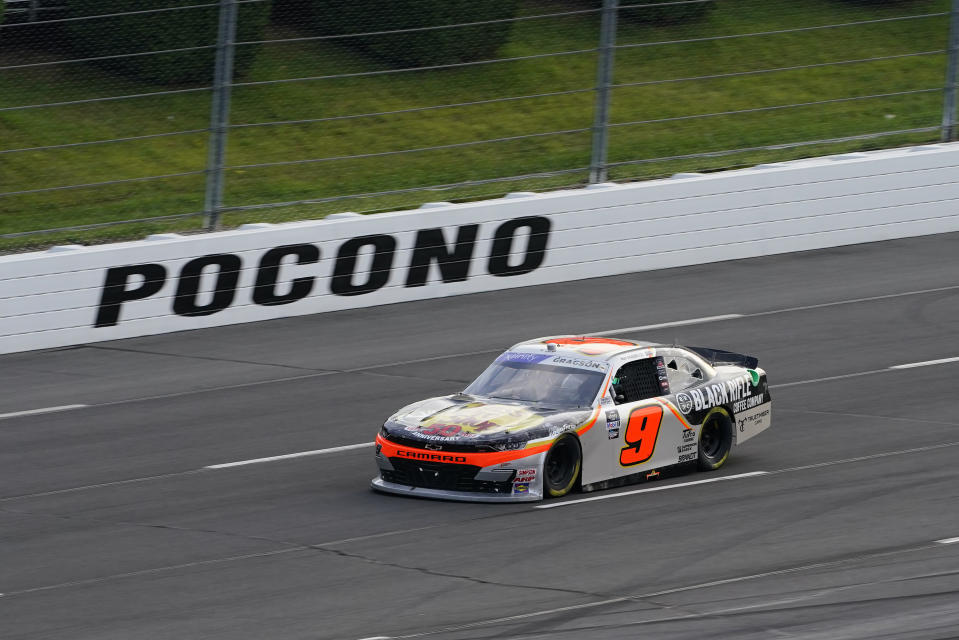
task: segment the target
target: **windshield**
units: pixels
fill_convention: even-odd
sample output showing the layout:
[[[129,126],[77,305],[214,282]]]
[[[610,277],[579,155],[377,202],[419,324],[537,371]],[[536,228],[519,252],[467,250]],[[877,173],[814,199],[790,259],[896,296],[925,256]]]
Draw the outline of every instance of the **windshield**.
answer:
[[[568,358],[545,355],[507,352],[500,357],[466,389],[464,393],[492,398],[565,406],[589,406],[596,396],[605,377],[608,366],[603,362],[572,360]]]

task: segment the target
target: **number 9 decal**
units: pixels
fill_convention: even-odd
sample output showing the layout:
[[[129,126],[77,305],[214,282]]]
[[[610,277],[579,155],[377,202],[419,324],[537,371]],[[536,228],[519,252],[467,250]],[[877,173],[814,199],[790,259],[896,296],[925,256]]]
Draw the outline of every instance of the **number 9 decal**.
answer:
[[[633,466],[644,462],[652,457],[663,416],[663,408],[658,405],[639,407],[630,413],[624,436],[627,446],[621,449],[620,456],[620,465],[625,466]]]

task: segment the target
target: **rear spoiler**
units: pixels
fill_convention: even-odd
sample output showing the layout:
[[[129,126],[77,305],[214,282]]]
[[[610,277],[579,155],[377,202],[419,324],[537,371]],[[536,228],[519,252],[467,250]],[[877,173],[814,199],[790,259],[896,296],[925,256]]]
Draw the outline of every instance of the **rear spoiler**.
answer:
[[[717,365],[727,364],[741,366],[750,369],[755,369],[758,365],[758,358],[724,350],[720,350],[701,347],[685,347],[689,350],[699,355],[708,361],[710,364]]]

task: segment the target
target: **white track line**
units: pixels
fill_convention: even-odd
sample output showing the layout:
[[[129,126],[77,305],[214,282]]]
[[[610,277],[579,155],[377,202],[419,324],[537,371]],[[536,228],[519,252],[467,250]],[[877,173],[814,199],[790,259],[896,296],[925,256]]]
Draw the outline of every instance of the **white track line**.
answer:
[[[536,509],[546,509],[560,507],[594,501],[609,499],[644,493],[660,491],[728,480],[766,475],[769,473],[765,471],[755,471],[746,473],[681,483],[646,488],[612,494],[602,495],[579,499],[540,505],[535,506]]]
[[[888,368],[864,371],[812,379],[772,384],[769,385],[770,388],[779,388],[816,383],[871,375],[891,371],[892,369]]]
[[[367,442],[350,445],[280,455],[204,466],[203,469],[222,469],[271,462],[359,449],[372,446],[374,442]],[[756,472],[748,474],[716,478],[688,483],[662,486],[628,492],[587,498],[580,500],[556,503],[535,507],[536,508],[551,508],[584,502],[611,498],[638,493],[662,490],[695,484],[766,474],[768,472]],[[886,368],[837,376],[770,385],[771,388],[786,387],[866,375],[919,366],[942,364],[959,361],[958,357],[905,365],[898,365]],[[589,334],[590,335],[599,335],[686,324],[738,317],[734,315],[694,319],[644,327],[627,328]],[[87,405],[71,405],[66,407],[24,412],[24,414],[83,407]],[[1,418],[21,414],[0,414]]]
[[[193,469],[189,470],[173,472],[169,473],[151,476],[133,478],[115,481],[57,489],[34,493],[0,497],[0,503],[14,500],[29,499],[76,492],[94,489],[118,486],[189,475],[201,473],[204,469]]]
[[[831,466],[858,462],[914,453],[918,453],[959,446],[959,441],[949,442],[926,446],[900,450],[883,452],[850,458],[810,464],[776,470],[769,473],[776,474],[794,472]]]
[[[583,335],[596,336],[612,335],[629,332],[634,332],[652,330],[713,322],[731,319],[736,319],[744,317],[742,314],[727,314],[721,315],[688,319],[663,323],[601,331],[597,332],[589,332]]]
[[[301,551],[308,551],[310,547],[302,545],[298,545],[275,550],[197,561],[151,568],[128,572],[108,575],[25,589],[20,591],[6,592],[6,596],[18,596],[68,588],[98,584],[119,579],[149,575],[196,567],[220,564],[244,560],[262,558]]]
[[[349,373],[416,363],[491,353],[499,353],[501,349],[448,354],[412,360],[375,364],[341,371],[332,370],[274,379],[263,380],[156,395],[139,397],[100,403],[93,405],[69,405],[55,410],[62,410],[92,406],[111,406],[178,397],[301,380],[343,373]],[[959,285],[917,290],[860,298],[839,300],[816,304],[740,314],[728,314],[674,321],[670,322],[596,332],[585,334],[598,336],[637,331],[653,330],[663,328],[675,327],[777,314],[910,296],[949,291],[959,289]],[[26,411],[13,414],[0,414],[0,419],[28,414]],[[811,380],[781,385],[802,384],[819,380]]]
[[[204,469],[217,469],[228,468],[266,462],[270,462],[357,449],[372,446],[374,442],[369,442],[324,449],[225,463],[206,466]],[[909,368],[959,362],[959,357],[893,366],[883,369],[879,369],[814,379],[774,384],[769,388],[781,388],[862,376]],[[629,492],[588,498],[582,500],[557,503],[535,507],[536,508],[552,508],[576,503],[610,498],[650,491],[657,491],[686,485],[669,485],[665,486]],[[642,327],[622,329],[590,334],[597,335],[647,329],[656,326],[679,326],[675,322],[667,325],[652,325],[648,327]],[[690,484],[709,482],[745,476],[726,476],[721,478],[699,481]],[[694,320],[705,322],[711,319],[701,318]],[[749,475],[759,475],[767,472],[757,472]],[[713,318],[727,318],[731,316],[717,316]],[[694,322],[690,321],[681,321],[688,324]],[[0,418],[5,417],[0,413]]]
[[[820,378],[773,384],[769,388],[778,388],[809,384],[864,376],[887,372],[920,367],[931,366],[959,362],[959,357],[952,357],[942,359],[889,366],[883,369],[870,370]]]
[[[893,299],[903,297],[950,291],[959,289],[959,285],[917,290],[873,296],[832,301],[823,303],[753,312],[744,314],[728,314],[635,327],[597,332],[593,332],[585,335],[603,335],[634,331],[650,330],[732,319],[747,318],[809,310],[874,301]]]
[[[89,405],[83,404],[74,404],[72,405],[67,405],[28,410],[23,411],[0,414],[0,419],[6,419],[24,416],[59,412],[86,407]]]
[[[959,284],[949,286],[888,294],[828,302],[794,307],[790,307],[761,312],[754,312],[746,315],[752,317],[801,311],[810,310],[828,307],[891,299],[902,297],[949,291],[959,289]]]
[[[954,537],[956,538],[950,538],[937,540],[934,542],[941,544],[950,544],[959,543],[959,537]]]
[[[220,469],[289,459],[332,453],[363,448],[373,446],[373,442],[355,444],[323,449],[300,452],[275,456],[253,459],[210,465],[203,468],[205,469]]]
[[[905,369],[943,364],[955,362],[959,362],[959,356],[953,357],[927,361],[903,364],[891,366],[890,369]]]

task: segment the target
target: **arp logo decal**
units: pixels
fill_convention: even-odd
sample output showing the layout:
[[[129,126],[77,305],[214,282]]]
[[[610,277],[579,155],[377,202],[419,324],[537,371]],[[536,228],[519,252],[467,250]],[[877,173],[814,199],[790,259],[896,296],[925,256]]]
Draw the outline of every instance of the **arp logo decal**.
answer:
[[[693,399],[686,393],[682,392],[676,395],[677,403],[678,407],[683,414],[688,414],[692,411],[693,405]]]
[[[106,271],[94,322],[96,328],[117,326],[120,322],[123,304],[154,297],[171,281],[175,286],[169,303],[171,314],[186,317],[213,315],[236,305],[276,306],[295,303],[310,296],[321,273],[310,273],[309,266],[320,264],[321,248],[315,244],[292,244],[267,249],[257,259],[253,287],[239,283],[244,270],[244,257],[229,252],[199,256],[184,263],[175,276],[164,264],[147,263],[110,267]],[[329,293],[338,296],[356,296],[369,294],[386,286],[396,268],[395,259],[397,254],[410,256],[403,282],[404,288],[425,286],[434,263],[444,284],[467,281],[476,259],[476,248],[479,224],[456,226],[452,246],[447,242],[443,228],[418,229],[412,248],[402,252],[395,235],[377,234],[348,238],[337,247],[329,284]],[[493,233],[485,263],[486,271],[490,276],[505,277],[525,275],[539,268],[545,260],[551,229],[550,219],[540,216],[528,216],[502,222]],[[283,264],[296,266],[304,275],[286,280],[280,276]],[[372,254],[372,261],[364,270],[357,272],[360,253]]]

